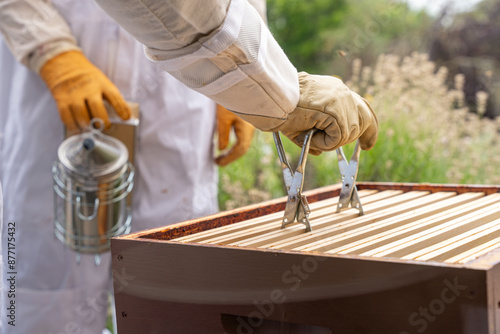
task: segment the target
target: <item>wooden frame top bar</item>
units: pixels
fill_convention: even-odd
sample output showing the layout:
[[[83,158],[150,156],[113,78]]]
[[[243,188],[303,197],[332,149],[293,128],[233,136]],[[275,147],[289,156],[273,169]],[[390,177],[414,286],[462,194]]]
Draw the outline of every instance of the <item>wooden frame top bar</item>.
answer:
[[[192,220],[163,227],[141,231],[116,238],[117,239],[146,239],[162,241],[166,241],[223,226],[239,222],[277,212],[284,210],[286,202],[286,197],[280,198],[228,211],[222,212],[212,215]],[[473,185],[451,184],[409,183],[362,182],[356,182],[358,190],[372,189],[381,191],[392,190],[400,190],[404,192],[416,191],[443,192],[454,192],[458,194],[470,192],[482,192],[486,195],[500,192],[500,186],[496,185]],[[341,188],[341,184],[334,184],[336,185],[326,186],[305,192],[308,202],[312,203],[333,197],[338,196]]]

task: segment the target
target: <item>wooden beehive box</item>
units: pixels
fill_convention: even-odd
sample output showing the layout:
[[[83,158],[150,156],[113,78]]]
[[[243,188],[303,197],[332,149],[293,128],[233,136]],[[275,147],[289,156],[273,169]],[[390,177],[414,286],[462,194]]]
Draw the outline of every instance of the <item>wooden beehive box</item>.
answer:
[[[313,231],[306,234],[304,225],[296,224],[280,229],[286,199],[279,199],[187,222],[119,237],[112,240],[114,283],[119,334],[138,333],[276,333],[406,334],[421,333],[452,334],[500,334],[500,186],[482,186],[376,183],[361,183],[357,184],[365,214],[359,217],[355,209],[335,213],[340,185],[321,188],[307,193],[312,212],[310,218]]]

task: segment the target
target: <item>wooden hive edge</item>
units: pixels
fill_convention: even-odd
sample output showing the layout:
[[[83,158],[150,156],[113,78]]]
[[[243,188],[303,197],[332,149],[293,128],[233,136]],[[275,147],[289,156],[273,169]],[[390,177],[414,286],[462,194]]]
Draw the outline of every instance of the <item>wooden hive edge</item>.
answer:
[[[235,223],[284,210],[287,198],[282,197],[232,210],[220,212],[212,215],[199,218],[158,228],[145,230],[118,237],[116,239],[146,239],[161,240],[165,241],[211,229]],[[341,188],[341,184],[334,184],[336,185],[327,186],[304,192],[309,203],[320,201],[332,197],[338,196]]]
[[[166,241],[223,226],[235,223],[284,210],[286,202],[286,197],[279,198],[247,206],[233,210],[221,212],[212,215],[191,220],[158,228],[145,230],[113,238],[116,239],[142,239]],[[442,192],[455,192],[458,194],[469,192],[484,192],[486,195],[500,192],[500,186],[490,185],[435,184],[429,183],[398,183],[376,182],[356,182],[358,190],[368,189],[381,191],[392,190],[400,190],[404,192],[417,191]],[[309,203],[311,203],[333,197],[338,196],[342,185],[336,184],[307,191],[305,193]]]
[[[375,182],[358,182],[356,183],[358,190],[367,189],[374,189],[382,191],[387,190],[401,190],[405,192],[412,191],[430,191],[431,193],[438,192],[455,192],[459,194],[470,192],[483,192],[487,195],[500,192],[500,185],[482,185],[448,184],[419,183],[397,183]]]
[[[159,244],[192,248],[193,247],[200,249],[224,249],[230,251],[246,251],[272,254],[275,256],[282,254],[297,255],[306,257],[323,258],[333,258],[349,260],[359,260],[373,262],[410,264],[414,265],[430,267],[455,268],[482,271],[487,271],[500,262],[500,249],[493,252],[493,255],[487,254],[487,261],[473,261],[469,263],[447,263],[436,261],[422,261],[410,259],[404,259],[392,257],[378,257],[376,258],[368,256],[343,254],[329,253],[310,251],[304,251],[245,247],[240,247],[232,245],[207,244],[202,242],[196,243],[185,243],[174,241],[167,241],[155,239],[139,239],[114,238],[111,242],[112,253],[116,254],[121,253],[124,249],[128,249],[136,245]]]

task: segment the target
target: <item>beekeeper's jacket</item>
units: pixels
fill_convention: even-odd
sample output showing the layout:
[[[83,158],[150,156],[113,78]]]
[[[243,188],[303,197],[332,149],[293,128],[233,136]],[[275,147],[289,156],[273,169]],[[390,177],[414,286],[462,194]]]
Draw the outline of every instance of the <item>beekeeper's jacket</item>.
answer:
[[[213,213],[217,210],[216,193],[216,176],[212,155],[212,139],[215,119],[215,104],[207,98],[188,88],[170,75],[156,69],[145,57],[142,46],[111,19],[91,0],[0,0],[0,29],[4,36],[0,47],[0,172],[4,195],[4,233],[8,222],[16,222],[16,256],[15,327],[8,324],[9,318],[5,316],[6,305],[11,299],[4,298],[0,313],[3,323],[3,333],[30,334],[69,333],[98,334],[105,326],[110,275],[110,256],[105,255],[99,268],[94,265],[92,255],[85,255],[78,266],[75,260],[75,254],[53,236],[54,208],[51,167],[57,159],[57,149],[63,140],[63,125],[51,94],[36,72],[50,58],[62,52],[81,48],[84,54],[112,80],[127,100],[140,103],[141,118],[135,164],[137,171],[133,197],[133,230],[156,227]],[[127,273],[115,273],[114,284],[127,284]],[[5,259],[6,245],[3,241],[3,253]]]

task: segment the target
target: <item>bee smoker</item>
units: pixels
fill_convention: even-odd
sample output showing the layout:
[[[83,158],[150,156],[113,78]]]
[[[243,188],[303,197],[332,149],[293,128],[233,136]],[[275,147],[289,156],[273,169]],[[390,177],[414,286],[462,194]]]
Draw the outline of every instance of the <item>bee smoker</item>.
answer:
[[[129,155],[127,147],[119,140],[105,134],[99,129],[91,128],[85,132],[68,138],[58,147],[58,160],[54,164],[52,170],[54,183],[55,234],[58,239],[77,253],[77,261],[80,261],[80,253],[95,254],[95,264],[100,265],[100,254],[110,249],[110,238],[130,232],[131,222],[131,205],[127,197],[133,189],[134,169],[129,161]]]

